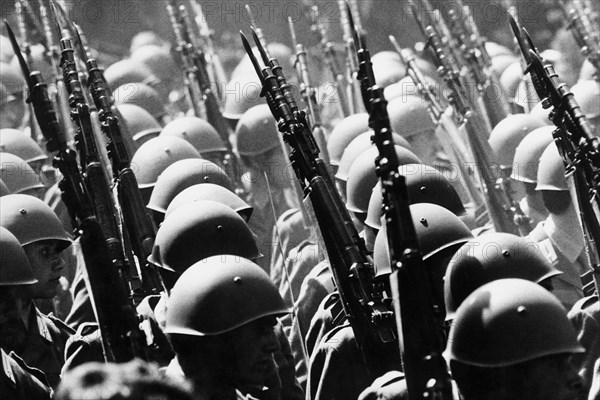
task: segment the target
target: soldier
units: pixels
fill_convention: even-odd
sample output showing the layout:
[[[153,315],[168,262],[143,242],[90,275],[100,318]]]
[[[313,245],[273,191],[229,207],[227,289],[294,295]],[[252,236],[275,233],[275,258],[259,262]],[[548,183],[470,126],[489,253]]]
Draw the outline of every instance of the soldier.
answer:
[[[571,362],[571,356],[585,351],[577,341],[577,337],[566,315],[566,311],[554,296],[534,283],[518,279],[502,279],[484,285],[471,294],[458,309],[451,329],[446,352],[452,374],[464,400],[578,400],[587,394],[582,391],[581,380]]]
[[[518,203],[522,210],[531,220],[532,227],[547,218],[548,214],[543,202],[541,192],[536,190],[539,159],[548,145],[553,141],[552,131],[556,128],[549,126],[545,126],[540,128],[535,129],[526,136],[516,148],[512,165],[512,172],[510,176],[513,182],[512,188],[518,193],[524,193],[524,198]]]
[[[295,183],[288,160],[283,150],[276,124],[267,105],[263,104],[252,108],[245,113],[238,123],[235,132],[238,153],[247,171],[241,179],[246,191],[249,195],[247,200],[254,209],[254,217],[250,222],[250,227],[258,237],[258,246],[265,257],[259,263],[266,271],[270,271],[270,266],[273,228],[278,218],[295,204],[297,200],[293,187]]]
[[[298,398],[282,392],[277,379],[274,356],[279,346],[273,328],[276,323],[276,318],[289,312],[268,276],[259,266],[244,258],[221,255],[199,261],[184,272],[172,290],[167,313],[166,330],[177,356],[176,362],[169,367],[168,374],[179,366],[187,378],[193,382],[198,393],[208,399],[264,398]]]
[[[228,122],[232,130],[235,130],[238,122],[248,110],[256,106],[264,104],[264,100],[260,95],[262,87],[255,73],[249,70],[243,73],[232,77],[225,87],[224,98],[224,105],[222,115]],[[235,143],[235,137],[232,137],[232,143]]]
[[[529,235],[530,239],[538,243],[540,249],[555,268],[563,272],[563,274],[555,278],[553,284],[553,292],[561,301],[566,308],[570,309],[583,295],[581,276],[590,269],[585,249],[583,234],[578,215],[574,206],[565,176],[565,168],[563,160],[559,153],[555,143],[551,143],[541,155],[538,169],[536,190],[541,191],[544,204],[549,213],[548,217],[536,226]]]
[[[48,157],[36,142],[30,137],[23,132],[16,129],[0,129],[0,151],[13,154],[25,160],[32,168],[35,172],[40,173],[43,165],[47,162]]]
[[[34,303],[34,299],[51,299],[56,296],[64,263],[59,254],[72,244],[58,218],[46,204],[31,196],[11,194],[0,199],[0,225],[9,230],[19,241],[25,252],[34,275],[38,282],[26,289],[19,290],[22,306],[19,311],[23,324],[14,334],[22,345],[11,348],[30,365],[43,371],[46,375],[51,386],[56,387],[59,382],[61,369],[64,362],[64,350],[66,341],[75,332],[52,314],[46,315],[40,312]]]
[[[146,65],[138,61],[130,59],[124,59],[114,63],[105,69],[104,76],[109,87],[116,88],[124,84],[133,83],[144,83],[154,88],[158,84],[158,79]]]

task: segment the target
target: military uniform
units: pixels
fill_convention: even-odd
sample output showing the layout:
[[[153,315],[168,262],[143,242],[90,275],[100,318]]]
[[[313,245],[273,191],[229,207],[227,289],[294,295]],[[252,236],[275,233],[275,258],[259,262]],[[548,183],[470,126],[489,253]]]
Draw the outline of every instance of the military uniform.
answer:
[[[3,400],[51,400],[53,392],[49,386],[43,373],[40,371],[30,367],[19,357],[13,353],[8,355],[0,348],[0,354],[2,369],[0,372],[0,392]]]
[[[576,355],[576,362],[579,367],[579,373],[582,378],[587,389],[591,386],[594,372],[594,364],[596,360],[600,359],[600,303],[597,295],[593,295],[580,300],[570,311],[568,316],[578,335],[579,342],[586,350],[585,354]]]

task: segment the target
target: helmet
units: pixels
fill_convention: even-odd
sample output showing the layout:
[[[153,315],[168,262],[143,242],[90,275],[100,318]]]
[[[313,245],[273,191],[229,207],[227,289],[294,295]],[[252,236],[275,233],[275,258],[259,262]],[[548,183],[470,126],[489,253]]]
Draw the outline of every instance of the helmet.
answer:
[[[242,257],[253,259],[261,256],[256,244],[253,234],[242,218],[228,206],[214,201],[199,201],[182,205],[173,211],[164,221],[158,230],[151,255],[148,260],[165,269],[181,273],[199,260],[218,254],[232,254]]]
[[[24,250],[18,240],[9,230],[0,225],[0,286],[21,285],[27,285],[36,283],[37,281],[34,276],[29,262]]]
[[[227,149],[219,134],[211,124],[197,117],[184,117],[173,120],[164,127],[160,135],[163,136],[172,136],[179,137],[186,140],[191,144],[202,154],[207,152],[226,151]]]
[[[13,154],[0,152],[0,178],[6,185],[11,193],[20,193],[31,189],[44,188],[44,186],[41,182],[39,177],[26,161]]]
[[[339,165],[344,151],[350,142],[359,135],[369,130],[368,120],[370,116],[366,113],[357,113],[349,116],[337,123],[331,132],[327,144],[327,149],[330,159],[330,163],[335,166]]]
[[[408,139],[412,136],[428,131],[435,131],[436,125],[432,120],[427,107],[427,102],[419,96],[411,96],[407,95],[391,100],[388,104],[387,111],[388,109],[390,123],[393,131],[397,133],[403,137]]]
[[[584,348],[579,345],[575,331],[567,316],[567,312],[556,297],[535,283],[520,279],[500,279],[486,284],[475,291],[468,297],[457,311],[455,320],[450,331],[446,353],[446,359],[480,367],[503,367],[525,362],[549,355],[568,353],[584,353]]]
[[[214,183],[232,191],[234,190],[232,182],[225,172],[217,165],[210,161],[202,159],[185,159],[176,162],[167,167],[158,178],[148,204],[147,208],[160,212],[165,213],[168,206],[175,196],[185,189],[195,184]]]
[[[570,88],[575,98],[582,111],[588,119],[595,118],[600,116],[600,82],[593,80],[588,80],[586,81],[580,81]]]
[[[17,155],[28,163],[45,160],[48,158],[47,156],[40,147],[33,139],[17,129],[0,129],[0,151]]]
[[[162,38],[152,31],[143,31],[138,33],[132,38],[130,46],[130,53],[134,52],[139,48],[146,45],[161,46],[166,45]]]
[[[555,143],[551,142],[546,148],[540,157],[538,166],[537,177],[537,185],[535,190],[562,191],[567,191],[569,190],[565,176],[565,167],[563,159],[559,153]]]
[[[226,118],[232,120],[238,120],[252,107],[265,104],[264,100],[260,95],[262,88],[260,81],[254,72],[248,72],[241,75],[233,77],[227,84],[225,90],[224,108],[222,114]]]
[[[26,83],[20,71],[18,66],[11,64],[4,63],[0,63],[0,81],[4,86],[7,91],[7,95],[14,95],[24,93],[26,87]]]
[[[19,241],[22,246],[24,246],[38,241],[49,240],[55,240],[59,242],[59,252],[71,245],[71,241],[65,231],[58,217],[48,205],[42,201],[32,196],[19,194],[11,194],[0,198],[0,225],[8,229]]]
[[[0,197],[10,194],[10,191],[4,182],[0,179]]]
[[[237,150],[240,155],[245,156],[251,156],[265,153],[270,150],[282,146],[279,138],[280,134],[277,128],[276,122],[271,113],[269,108],[265,103],[251,108],[240,119],[236,127],[235,134],[237,142]]]
[[[384,97],[389,102],[398,97],[411,96],[420,97],[421,95],[417,86],[414,82],[411,77],[407,76],[388,86],[384,90]],[[440,94],[441,87],[437,80],[429,76],[424,75],[425,82],[436,94]]]
[[[442,173],[432,167],[422,164],[406,164],[399,167],[399,172],[405,179],[410,204],[423,203],[432,203],[443,207],[450,211],[457,216],[464,215],[466,211],[462,202],[455,189]],[[373,189],[369,200],[367,216],[365,224],[375,229],[380,229],[381,225],[381,217],[383,216],[381,182],[379,181]]]
[[[120,86],[114,90],[113,95],[116,105],[125,104],[131,104],[142,108],[147,111],[150,115],[156,119],[161,119],[168,113],[157,91],[148,85],[141,83],[127,83]]]
[[[520,60],[512,54],[507,54],[509,55],[503,54],[505,55],[499,55],[491,58],[491,67],[492,71],[496,74],[499,78],[505,70],[511,65]]]
[[[161,124],[148,111],[141,107],[134,104],[118,104],[117,109],[129,135],[139,147],[139,139],[142,137],[146,137],[151,134],[158,135],[162,128]]]
[[[152,72],[152,74],[162,81],[167,81],[180,80],[179,68],[175,63],[171,55],[168,50],[160,46],[149,44],[135,49],[131,55],[131,59],[144,65]]]
[[[368,209],[368,204],[372,189],[376,184],[378,180],[375,170],[375,160],[379,153],[377,147],[372,147],[358,156],[350,168],[348,175],[347,186],[346,188],[347,200],[346,206],[348,210],[358,213],[366,213]],[[399,146],[395,146],[396,153],[398,158],[399,165],[421,163],[418,157],[409,150]]]
[[[166,218],[176,209],[182,205],[193,202],[205,201],[206,200],[219,202],[230,207],[247,221],[250,219],[254,207],[249,205],[237,195],[224,187],[213,183],[203,183],[193,185],[185,189],[175,196],[169,204],[165,213]]]
[[[165,333],[198,336],[207,336],[218,335],[235,329],[251,322],[267,316],[280,316],[289,313],[277,289],[268,276],[261,268],[250,260],[230,255],[217,255],[198,262],[184,272],[173,288],[169,300],[169,306],[167,310]]]
[[[148,188],[154,186],[160,174],[170,165],[180,160],[191,158],[202,158],[197,150],[190,144],[181,138],[165,136],[166,137],[157,137],[152,139],[140,146],[133,156],[131,161],[131,165],[137,179],[139,188]]]
[[[157,84],[158,80],[157,78],[147,66],[140,62],[130,59],[127,59],[118,61],[107,67],[104,73],[105,80],[109,86],[116,88],[122,85],[130,83],[143,83],[153,87]]]
[[[533,106],[529,113],[533,116],[541,120],[545,125],[554,126],[552,122],[549,118],[549,113],[550,115],[551,108],[544,108],[541,101],[539,102]]]
[[[513,98],[520,83],[523,78],[523,75],[521,63],[518,61],[509,65],[502,73],[500,77],[500,83],[504,91],[509,98]]]
[[[553,137],[552,132],[556,129],[552,126],[545,126],[533,130],[520,142],[516,149],[513,164],[511,178],[517,181],[529,183],[537,183],[538,166],[540,157],[548,145],[553,142]]]
[[[496,57],[502,55],[507,55],[514,56],[514,52],[512,51],[508,48],[507,47],[492,41],[487,40],[486,42],[485,40],[485,49],[488,53],[491,58]]]
[[[468,227],[455,215],[443,207],[434,204],[426,203],[417,203],[409,206],[414,227],[419,244],[419,248],[424,261],[447,249],[456,249],[473,238],[472,234]],[[390,259],[385,226],[378,232],[374,248],[374,264],[377,275],[390,272]],[[440,276],[440,283],[443,277]]]
[[[406,74],[406,68],[397,52],[393,51],[383,51],[373,55],[371,59],[373,67],[374,76],[378,86],[384,88],[402,79]]]
[[[508,116],[499,122],[493,129],[489,138],[489,143],[497,157],[499,162],[502,167],[508,167],[512,166],[515,150],[518,145],[529,132],[545,125],[539,119],[528,114],[514,114]]]
[[[455,254],[449,264],[446,273],[444,284],[445,302],[447,314],[447,319],[452,319],[458,307],[473,291],[484,284],[498,279],[509,278],[519,278],[539,283],[551,277],[561,274],[559,270],[555,269],[541,251],[538,244],[533,240],[502,232],[494,232],[483,235],[464,244]]]
[[[374,131],[370,130],[369,131],[361,134],[355,138],[349,143],[344,151],[337,171],[335,177],[343,182],[347,181],[349,169],[358,156],[373,146],[371,139]],[[410,150],[410,146],[407,140],[395,133],[392,133],[392,136],[394,144]]]

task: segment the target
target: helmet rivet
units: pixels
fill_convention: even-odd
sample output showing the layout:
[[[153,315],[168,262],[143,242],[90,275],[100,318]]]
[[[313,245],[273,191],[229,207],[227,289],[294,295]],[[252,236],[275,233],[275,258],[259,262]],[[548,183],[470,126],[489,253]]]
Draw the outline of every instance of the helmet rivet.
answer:
[[[520,314],[522,314],[526,313],[527,310],[525,306],[520,306],[517,308],[517,312]]]
[[[508,257],[510,256],[510,252],[507,250],[503,250],[502,254],[504,257]]]
[[[427,190],[428,189],[424,186],[423,185],[420,189],[421,194],[422,193],[425,193]]]
[[[242,281],[241,277],[237,276],[235,277],[234,277],[233,281],[235,282],[233,283],[240,284],[242,283]]]
[[[222,225],[218,225],[216,229],[220,232],[224,230],[224,227]]]
[[[203,179],[205,182],[208,182],[210,178],[209,176],[204,176]]]
[[[428,222],[426,218],[421,218],[420,220],[421,224],[425,226],[426,227],[428,226]]]
[[[27,210],[23,208],[19,210],[20,214],[24,215],[27,214]]]

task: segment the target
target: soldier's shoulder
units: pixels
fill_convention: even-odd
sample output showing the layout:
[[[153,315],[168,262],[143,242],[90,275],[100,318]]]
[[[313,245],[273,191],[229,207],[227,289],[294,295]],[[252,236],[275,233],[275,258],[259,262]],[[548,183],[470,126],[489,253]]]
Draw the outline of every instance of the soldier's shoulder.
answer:
[[[9,355],[0,349],[1,360],[2,368],[0,386],[2,394],[8,396],[7,398],[13,398],[17,400],[43,400],[50,399],[53,393],[45,375],[41,370],[28,366],[23,359],[14,353]]]

